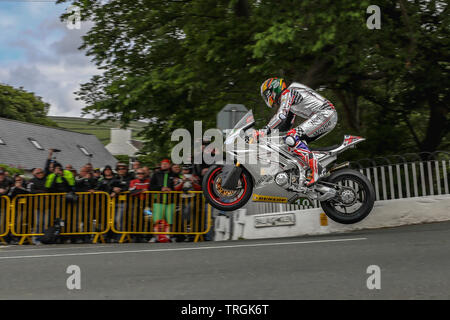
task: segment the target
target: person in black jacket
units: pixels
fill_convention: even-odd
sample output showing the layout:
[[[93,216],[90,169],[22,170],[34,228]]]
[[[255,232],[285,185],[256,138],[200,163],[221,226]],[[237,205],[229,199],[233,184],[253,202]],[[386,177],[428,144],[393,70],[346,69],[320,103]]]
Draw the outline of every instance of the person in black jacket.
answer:
[[[13,184],[10,179],[6,176],[6,172],[2,169],[0,167],[0,196],[4,195],[8,195],[9,191]]]
[[[174,190],[174,180],[175,176],[170,169],[170,160],[164,159],[161,163],[160,169],[153,174],[150,180],[150,185],[149,189],[152,191],[161,191],[165,193],[161,194],[155,194],[153,204],[153,214],[154,228],[156,232],[159,231],[169,232],[173,224],[175,200],[174,195],[169,192]],[[149,241],[156,241],[156,237]],[[173,242],[176,239],[172,238]]]
[[[115,175],[112,170],[112,166],[106,165],[103,170],[101,176],[98,180],[95,190],[104,192],[109,194],[112,199],[117,195],[113,192],[114,186],[118,187],[119,194],[121,190],[120,187],[120,182],[117,181]],[[117,242],[117,234],[113,233],[110,229],[105,236],[107,242]],[[109,204],[100,202],[100,206],[106,205],[106,208]],[[121,209],[116,201],[116,210]],[[103,221],[98,221],[101,226]],[[101,207],[99,209],[101,213]]]
[[[33,178],[28,181],[27,189],[29,192],[34,194],[47,193],[45,185],[46,181],[46,176],[44,170],[41,168],[36,168],[32,170]],[[37,207],[33,208],[34,219],[34,223],[33,232],[36,233],[43,233],[46,228],[47,228],[49,215],[48,211],[43,210],[43,208]],[[38,244],[40,243],[40,236],[34,236],[32,239],[33,243]]]
[[[0,196],[4,195],[6,196],[9,192],[10,188],[14,185],[14,179],[10,177],[8,172],[4,169],[1,166],[0,168]]]
[[[80,173],[79,175],[75,180],[75,190],[78,192],[93,192],[97,185],[96,180],[93,176],[92,172],[90,172],[88,168],[85,166],[80,169]]]
[[[15,175],[14,178],[14,184],[10,189],[8,195],[10,198],[14,198],[17,195],[30,193],[26,188],[25,180],[19,175]]]
[[[45,173],[43,169],[39,168],[36,168],[32,170],[33,178],[29,180],[27,187],[28,191],[35,194],[40,193],[46,193],[46,186],[45,188],[46,178]]]
[[[99,205],[98,201],[91,202],[93,195],[79,194],[80,199],[79,204],[81,208],[81,217],[76,217],[81,219],[77,221],[81,221],[77,226],[77,230],[85,232],[91,232],[95,230],[90,230],[90,226],[94,226],[93,225],[90,220],[95,218],[95,214],[99,209]],[[80,169],[80,174],[75,179],[75,191],[80,192],[94,192],[97,185],[96,179],[93,177],[93,173],[91,169],[87,164]],[[75,242],[89,242],[89,236],[80,237],[74,237],[71,239]],[[83,221],[87,221],[89,223],[85,226]],[[76,214],[79,215],[80,211]]]
[[[94,188],[98,191],[102,191],[108,193],[112,198],[115,194],[113,192],[114,185],[117,185],[116,180],[115,174],[113,173],[112,168],[112,167],[108,165],[103,169],[101,177],[99,177],[96,188]]]
[[[118,194],[122,192],[128,191],[130,182],[133,178],[133,176],[129,174],[127,165],[123,163],[118,163],[116,166],[117,175],[116,176],[116,180],[113,184],[113,193]]]
[[[132,176],[128,172],[128,168],[126,164],[122,163],[117,163],[116,168],[117,174],[114,180],[111,185],[112,189],[111,197],[113,198],[121,193],[129,190],[129,186],[131,179],[132,181]],[[125,218],[124,220],[125,210],[127,201],[120,201],[116,199],[116,211],[115,209],[116,214],[115,219],[115,228],[119,231],[126,231],[126,225],[124,225]]]

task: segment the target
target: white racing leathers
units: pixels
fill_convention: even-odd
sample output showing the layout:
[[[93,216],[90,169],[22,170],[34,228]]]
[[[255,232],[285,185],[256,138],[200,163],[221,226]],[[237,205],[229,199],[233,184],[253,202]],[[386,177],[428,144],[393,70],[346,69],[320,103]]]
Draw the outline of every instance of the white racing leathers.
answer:
[[[311,169],[311,177],[307,186],[314,184],[319,177],[319,171],[314,153],[310,151],[306,144],[310,142],[318,139],[334,129],[338,119],[336,110],[332,103],[307,86],[299,83],[293,83],[282,94],[280,103],[280,107],[267,126],[269,130],[277,129],[280,131],[287,131],[287,137],[292,137],[290,141],[295,141],[292,144],[286,143],[291,147],[290,150],[299,156],[302,163]],[[297,127],[288,131],[292,126],[296,116],[307,119]]]

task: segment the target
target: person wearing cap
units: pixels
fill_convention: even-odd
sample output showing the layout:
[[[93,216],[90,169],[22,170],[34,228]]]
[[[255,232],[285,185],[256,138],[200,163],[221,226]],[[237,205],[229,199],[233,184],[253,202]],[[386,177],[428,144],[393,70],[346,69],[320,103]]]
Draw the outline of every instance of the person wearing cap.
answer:
[[[113,185],[115,181],[115,174],[114,174],[111,166],[110,165],[106,165],[103,170],[100,177],[97,182],[97,185],[95,189],[98,191],[102,191],[107,193],[111,195],[109,196],[114,196],[113,191]]]
[[[103,169],[101,177],[98,179],[96,188],[94,189],[97,191],[101,191],[105,192],[109,194],[111,198],[114,198],[116,195],[113,190],[115,184],[119,190],[115,190],[121,192],[120,186],[120,182],[116,181],[116,176],[113,171],[111,165],[106,165]],[[109,229],[105,236],[107,242],[118,242],[118,236]],[[120,212],[118,209],[120,205],[116,201],[116,212]]]
[[[10,179],[6,176],[6,171],[2,168],[0,168],[0,196],[3,195],[7,195],[10,190],[13,184],[12,184]]]
[[[154,191],[158,191],[169,192],[173,190],[173,179],[174,177],[170,169],[170,167],[171,163],[169,159],[165,159],[161,161],[160,170],[154,173],[151,178],[150,190]]]
[[[102,176],[102,170],[101,172],[100,168],[95,168],[93,171],[93,178],[94,178],[97,183],[98,181]]]
[[[124,163],[123,163],[118,162],[116,166],[116,172],[117,172],[115,184],[114,182],[113,187],[113,191],[115,194],[119,194],[120,192],[124,192],[129,190],[129,184],[133,177],[129,174],[128,170],[128,166]]]

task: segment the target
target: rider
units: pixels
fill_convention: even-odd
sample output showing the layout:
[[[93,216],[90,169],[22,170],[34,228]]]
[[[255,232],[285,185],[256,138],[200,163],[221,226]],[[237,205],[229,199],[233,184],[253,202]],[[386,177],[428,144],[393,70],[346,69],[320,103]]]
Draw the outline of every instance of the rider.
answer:
[[[309,167],[311,174],[305,186],[310,187],[319,179],[321,171],[319,168],[318,161],[314,153],[308,148],[307,144],[318,139],[334,129],[337,122],[337,113],[333,104],[310,88],[300,83],[292,83],[288,88],[284,79],[278,78],[270,78],[263,83],[261,87],[261,94],[268,107],[275,107],[279,109],[263,130],[257,131],[256,135],[270,134],[271,130],[288,131],[284,140],[290,151],[297,155],[304,167]],[[308,119],[295,128],[291,129],[296,115]]]

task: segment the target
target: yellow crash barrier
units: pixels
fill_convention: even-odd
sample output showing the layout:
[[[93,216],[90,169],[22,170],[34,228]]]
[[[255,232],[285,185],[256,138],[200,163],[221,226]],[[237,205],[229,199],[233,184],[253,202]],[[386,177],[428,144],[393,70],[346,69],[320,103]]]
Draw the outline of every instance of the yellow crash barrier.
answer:
[[[10,200],[9,198],[5,196],[1,196],[0,199],[0,242],[4,244],[6,244],[6,243],[3,238],[5,236],[9,233],[10,223],[9,215],[10,207]]]
[[[151,234],[191,235],[195,236],[194,241],[203,240],[203,236],[211,230],[211,207],[206,202],[201,191],[179,192],[159,192],[147,191],[135,194],[128,192],[120,194],[112,199],[112,210],[111,231],[122,235],[119,242],[123,243],[126,239],[131,240],[130,235],[135,234],[140,235]]]
[[[92,193],[86,192],[76,193],[79,198],[73,201],[66,200],[66,193],[29,194],[17,195],[11,202],[11,209],[10,213],[11,225],[11,234],[21,237],[19,244],[23,244],[25,240],[32,244],[31,237],[36,236],[43,235],[45,230],[54,225],[55,219],[60,219],[63,223],[61,230],[61,235],[94,235],[93,244],[99,240],[104,241],[102,235],[108,232],[110,228],[109,222],[110,212],[110,198],[108,194],[103,192],[98,192]]]

